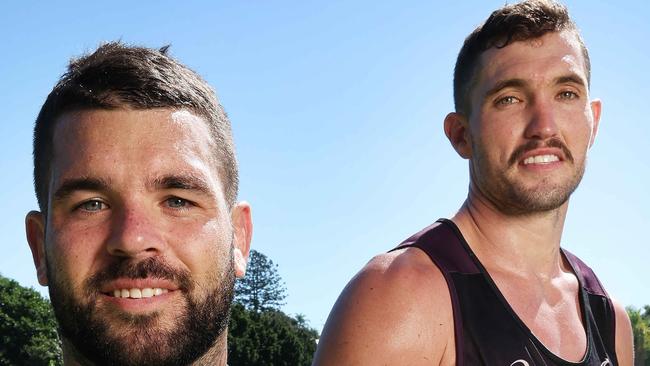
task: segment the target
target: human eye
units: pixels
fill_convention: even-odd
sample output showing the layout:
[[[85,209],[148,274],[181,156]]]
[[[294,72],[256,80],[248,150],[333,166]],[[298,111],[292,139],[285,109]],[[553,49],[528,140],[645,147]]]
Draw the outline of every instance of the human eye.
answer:
[[[165,205],[168,207],[172,209],[181,210],[190,208],[194,204],[190,201],[179,197],[170,197],[165,200]]]
[[[521,102],[521,100],[514,96],[509,95],[511,96],[506,96],[499,98],[495,101],[495,105],[498,106],[506,106],[515,104]]]
[[[579,97],[580,96],[576,93],[572,91],[570,91],[566,90],[568,91],[563,91],[558,94],[558,99],[565,100],[569,100],[578,99]]]
[[[78,206],[74,209],[92,213],[97,212],[104,210],[108,208],[108,205],[104,202],[98,199],[91,199],[83,202],[78,205]]]

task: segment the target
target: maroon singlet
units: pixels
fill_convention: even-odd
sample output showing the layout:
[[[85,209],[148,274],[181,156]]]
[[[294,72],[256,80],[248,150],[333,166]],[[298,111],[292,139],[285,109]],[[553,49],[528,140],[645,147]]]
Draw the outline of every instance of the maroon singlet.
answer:
[[[441,271],[449,287],[453,310],[455,336],[456,366],[472,366],[476,365],[497,366],[585,365],[594,366],[618,366],[615,350],[615,315],[611,301],[593,271],[579,259],[562,248],[562,253],[571,266],[580,284],[580,304],[587,337],[587,350],[582,361],[577,363],[565,361],[548,350],[514,312],[489,275],[472,251],[455,224],[448,219],[441,219],[403,242],[394,250],[410,247],[416,247],[424,251]]]

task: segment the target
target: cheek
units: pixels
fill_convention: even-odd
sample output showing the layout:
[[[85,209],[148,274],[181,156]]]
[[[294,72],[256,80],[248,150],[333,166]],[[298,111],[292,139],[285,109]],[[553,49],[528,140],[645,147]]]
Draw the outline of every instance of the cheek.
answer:
[[[522,134],[512,126],[503,124],[499,126],[494,126],[491,128],[485,128],[479,132],[478,138],[475,138],[474,149],[478,149],[478,153],[482,156],[482,160],[486,160],[496,164],[507,164],[513,152],[517,147],[521,140],[519,137]]]
[[[229,227],[229,221],[213,219],[205,222],[194,222],[183,225],[176,225],[169,231],[169,235],[174,238],[169,240],[174,242],[174,250],[180,261],[182,261],[194,275],[199,275],[206,272],[211,273],[215,273],[216,268],[225,268],[226,264],[229,259],[232,236],[232,231]],[[221,269],[218,273],[222,273]]]
[[[496,159],[507,160],[514,149],[517,147],[525,133],[525,125],[518,116],[512,114],[504,115],[499,115],[485,112],[480,115],[478,119],[471,122],[474,145],[482,146],[482,152],[492,156]]]
[[[98,237],[98,233],[87,228],[80,230],[74,230],[68,226],[62,229],[50,229],[46,237],[46,242],[49,271],[50,276],[54,276],[54,281],[77,293],[83,290],[83,284],[85,280],[91,276],[99,265],[100,258],[102,258],[102,240]]]
[[[576,150],[576,152],[581,151],[585,151],[589,148],[593,135],[593,120],[590,109],[586,108],[580,116],[581,121],[576,121],[575,117],[571,118],[567,118],[568,122],[566,125],[565,139],[570,147]]]
[[[593,113],[590,107],[587,107],[584,112],[585,117],[585,133],[587,140],[591,141],[593,139],[594,129],[594,117],[592,113]]]

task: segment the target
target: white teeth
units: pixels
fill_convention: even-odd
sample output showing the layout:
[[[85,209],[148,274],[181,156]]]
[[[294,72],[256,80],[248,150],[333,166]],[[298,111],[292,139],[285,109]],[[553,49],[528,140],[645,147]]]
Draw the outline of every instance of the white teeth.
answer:
[[[524,165],[533,164],[544,164],[559,161],[559,158],[555,155],[539,155],[537,156],[529,157],[523,161]]]
[[[131,288],[129,292],[130,292],[130,297],[133,298],[138,299],[142,297],[141,290],[136,288]]]
[[[129,289],[117,289],[113,291],[113,296],[120,298],[132,298],[136,299],[153,297],[154,296],[158,296],[169,292],[169,289],[153,288],[145,288],[141,289],[137,288],[133,288]]]
[[[143,298],[148,298],[153,296],[154,294],[153,289],[149,288],[144,288],[143,290],[142,288],[141,294]]]

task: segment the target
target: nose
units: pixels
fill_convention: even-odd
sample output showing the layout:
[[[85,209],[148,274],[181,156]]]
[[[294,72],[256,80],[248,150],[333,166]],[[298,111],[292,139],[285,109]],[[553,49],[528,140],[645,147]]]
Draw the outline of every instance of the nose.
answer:
[[[537,101],[531,106],[531,110],[528,123],[525,132],[525,137],[529,139],[534,139],[545,140],[551,137],[556,136],[559,132],[555,114],[551,103],[546,103],[542,101]]]
[[[106,246],[109,253],[114,256],[136,258],[142,258],[157,255],[164,249],[165,244],[162,233],[150,211],[141,207],[131,206],[118,209],[111,227],[111,232]]]

